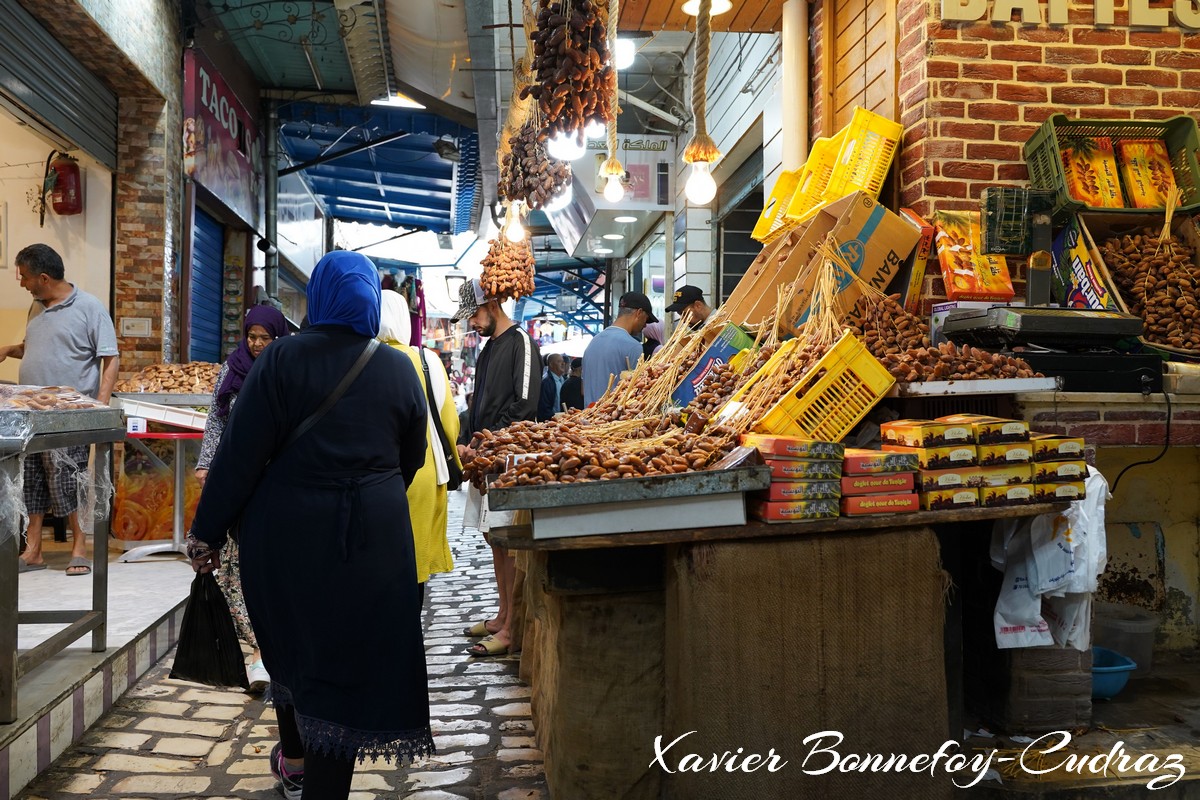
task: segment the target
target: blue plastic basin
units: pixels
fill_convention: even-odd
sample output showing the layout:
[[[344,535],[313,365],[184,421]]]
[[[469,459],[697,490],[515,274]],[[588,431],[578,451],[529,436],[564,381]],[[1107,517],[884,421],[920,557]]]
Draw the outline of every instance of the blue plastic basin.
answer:
[[[1131,673],[1138,667],[1133,660],[1121,654],[1103,647],[1095,646],[1091,649],[1093,653],[1092,682],[1092,698],[1097,699],[1109,699],[1119,694],[1125,686]]]

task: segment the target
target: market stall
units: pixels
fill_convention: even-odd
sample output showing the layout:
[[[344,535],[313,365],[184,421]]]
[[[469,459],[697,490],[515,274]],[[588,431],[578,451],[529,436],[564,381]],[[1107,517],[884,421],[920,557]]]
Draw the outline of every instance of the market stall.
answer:
[[[105,476],[111,459],[112,443],[125,439],[124,421],[119,410],[104,407],[55,387],[0,386],[0,486],[6,507],[0,517],[0,724],[16,721],[18,679],[83,636],[91,632],[93,652],[106,650],[107,595],[108,577],[106,551],[110,521],[108,504],[102,498],[95,510],[93,536],[92,603],[89,609],[44,611],[18,608],[18,561],[21,515],[12,502],[19,501],[22,464],[28,455],[66,447],[96,444],[92,469]],[[55,624],[64,623],[68,626],[25,653],[17,651],[17,629],[19,624]]]

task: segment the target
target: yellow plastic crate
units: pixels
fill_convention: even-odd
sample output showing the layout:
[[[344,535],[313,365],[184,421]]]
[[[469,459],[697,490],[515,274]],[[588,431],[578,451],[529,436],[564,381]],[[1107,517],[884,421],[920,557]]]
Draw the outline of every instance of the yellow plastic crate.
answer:
[[[853,334],[847,332],[813,367],[808,374],[813,375],[826,371],[802,396],[799,392],[808,380],[794,387],[758,420],[753,423],[752,430],[761,433],[796,436],[824,441],[838,442],[887,394],[896,380]],[[794,338],[785,343],[717,415],[721,421],[731,421],[743,412],[742,399],[760,379],[781,369],[784,362],[803,342]]]
[[[831,137],[819,138],[812,143],[809,155],[799,181],[785,212],[789,219],[799,222],[820,205],[838,161],[838,156],[844,140],[845,130]]]
[[[800,181],[801,171],[782,171],[751,234],[752,238],[764,244],[768,244],[796,225],[784,216],[790,200]]]
[[[843,130],[844,139],[823,199],[829,201],[844,197],[856,191],[864,191],[877,198],[887,177],[891,164],[902,138],[903,126],[886,118],[862,108],[856,108],[851,121]]]

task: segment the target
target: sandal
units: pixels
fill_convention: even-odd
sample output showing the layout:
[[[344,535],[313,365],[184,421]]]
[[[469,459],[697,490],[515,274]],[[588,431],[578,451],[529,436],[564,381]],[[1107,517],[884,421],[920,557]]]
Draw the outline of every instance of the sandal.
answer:
[[[47,567],[44,562],[34,563],[30,563],[25,561],[24,557],[19,557],[18,573],[24,573],[41,570],[45,570]]]
[[[507,655],[509,651],[509,645],[500,643],[494,636],[487,636],[465,650],[470,655],[476,657],[494,657]]]
[[[85,557],[77,556],[71,559],[67,567],[66,572],[67,576],[84,576],[92,573],[92,564],[90,560]]]
[[[471,637],[485,637],[493,635],[493,632],[487,629],[486,625],[486,621],[481,621],[476,623],[469,627],[463,629],[463,635]]]

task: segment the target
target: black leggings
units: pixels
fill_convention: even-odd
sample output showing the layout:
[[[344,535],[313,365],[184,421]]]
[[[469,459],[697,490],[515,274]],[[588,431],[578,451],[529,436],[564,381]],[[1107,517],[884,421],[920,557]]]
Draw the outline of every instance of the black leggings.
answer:
[[[318,752],[305,752],[295,718],[295,707],[289,705],[276,708],[282,752],[285,758],[304,759],[303,800],[345,800],[349,794],[354,771],[354,761],[338,759]]]

